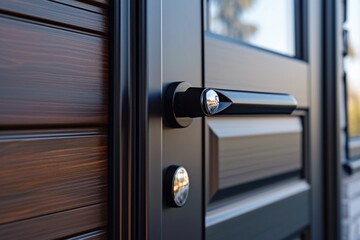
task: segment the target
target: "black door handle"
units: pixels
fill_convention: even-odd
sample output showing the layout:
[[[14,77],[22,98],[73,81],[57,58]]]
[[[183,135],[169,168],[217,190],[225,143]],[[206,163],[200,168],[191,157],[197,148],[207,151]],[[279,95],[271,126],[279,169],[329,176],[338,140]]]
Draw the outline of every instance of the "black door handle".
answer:
[[[193,118],[206,116],[221,115],[259,114],[290,114],[297,108],[297,100],[292,96],[287,94],[254,92],[217,89],[192,87],[188,82],[176,82],[169,85],[165,93],[165,117],[168,124],[172,127],[186,127],[191,124]]]

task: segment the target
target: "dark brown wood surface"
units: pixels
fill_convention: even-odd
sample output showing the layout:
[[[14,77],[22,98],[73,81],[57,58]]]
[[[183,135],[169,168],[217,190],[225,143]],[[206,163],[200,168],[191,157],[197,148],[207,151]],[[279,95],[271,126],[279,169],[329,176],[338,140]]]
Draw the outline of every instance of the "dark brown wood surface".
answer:
[[[19,15],[22,17],[57,25],[84,31],[89,31],[98,34],[104,34],[107,30],[107,16],[106,14],[108,9],[100,7],[93,9],[97,6],[92,6],[88,4],[82,4],[80,8],[79,5],[84,1],[66,0],[57,0],[53,1],[43,0],[0,0],[0,12],[8,14]],[[88,3],[102,3],[98,6],[102,6],[106,3],[103,1],[87,1]]]
[[[89,206],[52,214],[36,218],[29,219],[4,225],[0,225],[0,239],[33,239],[40,240],[61,238],[103,227],[106,225],[107,218],[106,217],[107,212],[105,204],[98,204]]]
[[[29,138],[25,137],[7,140],[0,140],[0,161],[1,165],[0,172],[0,224],[66,210],[98,203],[106,201],[107,171],[107,147],[106,136],[102,135],[84,135],[82,136],[65,136],[53,137],[33,136]]]
[[[0,2],[0,186],[0,239],[54,239],[63,238],[86,239],[106,239],[107,212],[108,144],[107,134],[108,112],[108,48],[107,44],[108,0],[5,0]]]
[[[78,8],[78,10],[89,11],[93,13],[95,13],[102,14],[102,16],[105,21],[107,17],[108,7],[108,2],[105,0],[52,0],[56,3],[69,6],[71,7]],[[101,34],[105,33],[108,29],[104,28]],[[96,18],[99,17],[98,15]]]
[[[1,34],[0,43],[0,125],[17,125],[82,124],[104,124],[107,120],[108,71],[107,60],[107,43],[105,39],[43,26],[8,19],[0,17],[0,30]]]

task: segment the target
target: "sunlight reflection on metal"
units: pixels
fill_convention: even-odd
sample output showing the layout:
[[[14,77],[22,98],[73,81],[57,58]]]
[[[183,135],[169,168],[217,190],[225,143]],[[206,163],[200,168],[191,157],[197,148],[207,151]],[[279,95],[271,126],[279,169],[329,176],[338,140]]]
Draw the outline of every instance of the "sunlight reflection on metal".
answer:
[[[183,206],[185,203],[188,197],[190,185],[189,187],[189,179],[188,174],[185,168],[183,167],[179,167],[176,171],[174,175],[173,182],[173,197],[174,201],[177,206]]]

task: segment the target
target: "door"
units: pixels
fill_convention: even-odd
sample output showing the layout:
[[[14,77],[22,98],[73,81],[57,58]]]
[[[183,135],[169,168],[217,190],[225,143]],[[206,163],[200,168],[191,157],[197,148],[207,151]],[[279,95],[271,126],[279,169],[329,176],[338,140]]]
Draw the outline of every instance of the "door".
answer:
[[[149,151],[149,187],[153,189],[161,184],[162,191],[148,191],[149,211],[149,234],[164,239],[321,239],[321,180],[319,146],[319,128],[320,50],[316,47],[319,41],[321,10],[319,3],[303,0],[251,1],[229,0],[208,0],[203,2],[189,1],[160,1],[148,8],[148,74],[150,103],[159,101],[157,106],[162,108],[162,117],[150,117]],[[161,148],[161,153],[153,151],[156,146]],[[156,192],[162,194],[162,198],[155,196]],[[159,167],[163,178],[158,177]],[[155,231],[155,226],[162,226]]]

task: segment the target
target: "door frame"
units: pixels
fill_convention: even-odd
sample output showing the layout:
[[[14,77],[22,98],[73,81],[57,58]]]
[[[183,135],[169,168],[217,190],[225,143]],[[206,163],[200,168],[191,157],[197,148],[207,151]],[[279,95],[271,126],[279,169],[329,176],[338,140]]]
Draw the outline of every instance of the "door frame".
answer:
[[[128,227],[130,222],[129,197],[129,173],[128,169],[130,161],[128,148],[130,147],[129,140],[130,120],[129,95],[128,91],[129,87],[128,68],[129,55],[128,48],[128,0],[111,0],[109,4],[108,14],[109,18],[108,22],[109,28],[108,36],[109,70],[109,123],[108,132],[109,136],[108,143],[108,157],[109,161],[108,168],[108,210],[107,214],[108,218],[108,239],[128,239],[129,233]]]
[[[155,1],[148,5],[146,0],[111,0],[109,7],[109,57],[110,61],[109,78],[110,83],[109,88],[110,92],[109,111],[109,174],[108,181],[109,185],[108,198],[108,239],[161,239],[161,218],[162,202],[156,198],[162,195],[161,134],[162,124],[161,83],[159,59],[161,58],[161,47],[159,39],[161,26],[161,1]],[[147,47],[151,44],[151,48]]]
[[[133,1],[129,0],[111,0],[109,4],[109,57],[110,61],[109,76],[109,90],[110,94],[109,109],[109,151],[108,182],[109,186],[108,197],[108,239],[145,239],[148,233],[147,222],[146,218],[148,209],[147,201],[148,153],[148,128],[147,117],[149,112],[147,103],[148,99],[147,89],[148,83],[147,78],[146,39],[146,0]]]
[[[340,114],[342,106],[341,103],[342,89],[341,85],[342,77],[342,42],[343,6],[342,1],[332,0],[324,0],[323,27],[323,37],[322,42],[324,43],[323,50],[323,103],[322,107],[323,113],[323,148],[324,170],[324,228],[325,238],[331,240],[341,239],[341,179],[342,173],[340,136],[341,138]]]

